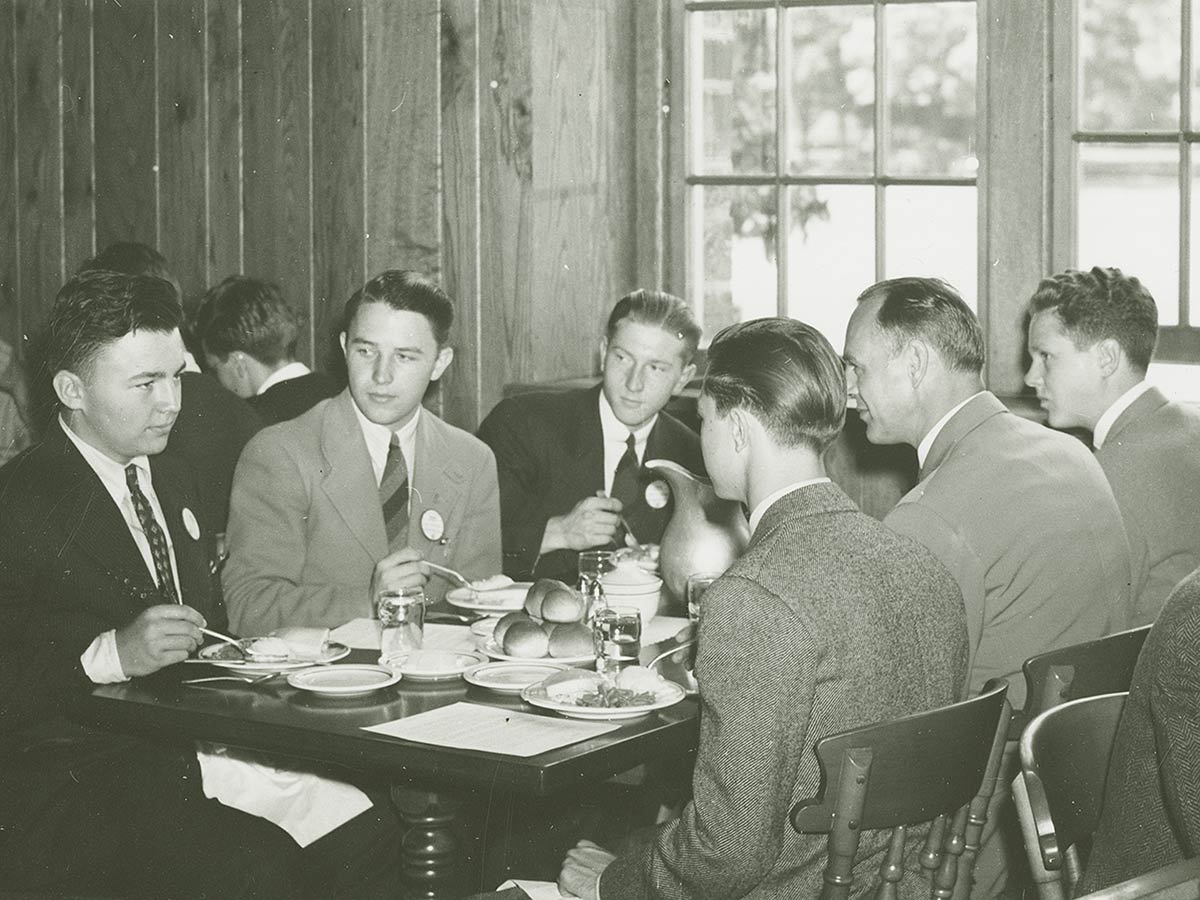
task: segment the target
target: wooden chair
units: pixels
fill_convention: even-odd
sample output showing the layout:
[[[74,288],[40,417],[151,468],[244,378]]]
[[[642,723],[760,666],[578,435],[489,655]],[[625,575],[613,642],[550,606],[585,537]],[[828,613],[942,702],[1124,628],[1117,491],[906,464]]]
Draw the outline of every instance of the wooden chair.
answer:
[[[1077,900],[1200,900],[1200,857],[1167,865],[1161,868],[1075,899]]]
[[[972,870],[997,777],[1011,711],[1006,699],[1007,682],[994,679],[977,698],[943,708],[824,737],[815,746],[823,777],[819,796],[795,804],[789,818],[799,833],[828,833],[828,849],[821,900],[843,900],[850,895],[854,862],[863,830],[892,829],[890,843],[879,871],[878,899],[895,898],[903,872],[905,834],[908,827],[932,821],[920,862],[931,883],[931,897],[964,899],[969,896]]]
[[[1043,712],[1030,722],[1020,740],[1021,773],[1014,783],[1014,797],[1025,838],[1026,847],[1038,893],[1042,900],[1061,900],[1069,895],[1080,874],[1081,864],[1077,848],[1081,842],[1086,845],[1099,820],[1111,752],[1127,693],[1112,693],[1070,701]]]
[[[1009,739],[1018,740],[1026,724],[1043,711],[1068,701],[1096,695],[1128,691],[1139,653],[1151,626],[1147,625],[1094,640],[1054,650],[1032,657],[1024,662],[1023,671],[1027,689],[1024,709],[1014,715]]]

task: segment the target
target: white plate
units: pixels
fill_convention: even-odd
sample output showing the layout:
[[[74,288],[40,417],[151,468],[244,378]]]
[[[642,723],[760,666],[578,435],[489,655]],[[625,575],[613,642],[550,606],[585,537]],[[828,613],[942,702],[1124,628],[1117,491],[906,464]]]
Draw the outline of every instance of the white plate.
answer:
[[[526,702],[571,718],[598,720],[619,720],[635,718],[673,705],[684,699],[686,695],[683,689],[675,683],[663,680],[656,688],[654,702],[635,706],[613,707],[594,707],[580,706],[570,700],[559,699],[562,695],[577,696],[594,689],[600,677],[591,673],[581,672],[577,687],[574,681],[565,684],[561,682],[551,690],[555,696],[551,696],[544,681],[528,686],[522,690],[521,697]]]
[[[219,667],[248,672],[292,671],[330,663],[346,657],[350,652],[350,648],[344,644],[330,641],[325,644],[322,654],[318,659],[276,661],[272,662],[254,662],[239,660],[214,658],[226,644],[221,643],[208,645],[199,651],[197,660]]]
[[[463,673],[464,679],[471,684],[504,694],[520,694],[523,689],[542,680],[555,673],[569,669],[568,665],[548,660],[536,661],[514,662],[493,661],[481,663],[470,668]]]
[[[594,653],[580,656],[568,657],[522,657],[506,655],[496,643],[494,637],[489,637],[483,647],[483,652],[492,659],[510,662],[529,663],[559,663],[570,667],[589,663],[595,659]]]
[[[473,611],[502,613],[523,608],[525,599],[532,582],[516,582],[511,585],[498,589],[482,591],[461,587],[449,591],[444,597],[453,606]]]
[[[461,678],[466,670],[487,661],[482,654],[462,651],[427,649],[416,651],[392,658],[389,662],[407,680],[427,682],[434,682],[454,680]]]
[[[336,666],[317,666],[294,672],[287,677],[288,684],[298,689],[321,694],[348,696],[367,693],[397,683],[402,675],[379,665],[345,664]]]

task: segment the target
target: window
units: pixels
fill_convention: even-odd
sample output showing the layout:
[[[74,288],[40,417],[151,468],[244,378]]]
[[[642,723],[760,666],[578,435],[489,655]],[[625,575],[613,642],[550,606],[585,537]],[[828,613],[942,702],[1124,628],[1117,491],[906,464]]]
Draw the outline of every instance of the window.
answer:
[[[772,2],[697,1],[684,3],[687,112],[687,290],[709,337],[731,322],[767,315],[789,315],[815,325],[839,348],[856,295],[876,279],[901,275],[937,275],[954,284],[971,304],[977,291],[976,4],[970,0],[781,0]]]
[[[1194,249],[1200,240],[1196,203],[1200,196],[1200,158],[1196,158],[1200,115],[1200,73],[1195,61],[1197,29],[1195,0],[1075,0],[1066,4],[1065,33],[1071,41],[1060,55],[1059,79],[1075,88],[1063,102],[1070,114],[1057,116],[1058,150],[1064,160],[1060,181],[1066,186],[1055,213],[1066,220],[1063,266],[1116,266],[1143,281],[1158,302],[1160,327],[1158,360],[1200,362],[1200,269]]]

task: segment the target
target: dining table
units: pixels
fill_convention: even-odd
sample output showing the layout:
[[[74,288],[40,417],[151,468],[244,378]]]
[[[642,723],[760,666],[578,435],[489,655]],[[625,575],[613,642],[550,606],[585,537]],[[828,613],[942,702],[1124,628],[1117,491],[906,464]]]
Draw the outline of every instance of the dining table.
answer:
[[[693,693],[673,705],[633,718],[608,723],[612,730],[529,756],[514,755],[504,746],[472,748],[421,742],[366,729],[398,722],[454,704],[471,704],[462,710],[499,710],[557,718],[554,712],[533,707],[516,695],[498,693],[456,678],[433,682],[405,679],[365,694],[345,696],[314,693],[293,687],[286,675],[253,683],[231,680],[184,684],[197,677],[228,675],[230,669],[180,663],[149,676],[95,687],[85,705],[85,714],[100,726],[156,737],[184,738],[269,754],[278,764],[345,774],[385,786],[402,824],[401,869],[405,896],[442,900],[493,888],[507,877],[520,875],[521,856],[508,834],[525,817],[570,804],[573,797],[611,781],[619,782],[657,761],[691,760],[698,742],[698,706]],[[340,630],[350,653],[331,665],[377,663],[379,652],[371,647],[371,622],[361,619],[356,627]],[[674,633],[687,621],[664,619],[644,636],[640,659],[645,663],[680,640]],[[464,625],[425,626],[437,646],[478,649],[479,641]]]

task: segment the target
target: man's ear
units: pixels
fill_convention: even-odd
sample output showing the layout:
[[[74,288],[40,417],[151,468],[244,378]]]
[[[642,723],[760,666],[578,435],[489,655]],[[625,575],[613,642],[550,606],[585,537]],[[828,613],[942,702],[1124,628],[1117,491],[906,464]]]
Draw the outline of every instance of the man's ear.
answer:
[[[741,453],[748,447],[750,440],[750,423],[747,418],[748,414],[742,407],[733,407],[729,412],[727,418],[734,449]]]
[[[911,385],[915,388],[923,381],[928,373],[931,362],[932,350],[924,340],[914,339],[908,342],[904,349],[906,367],[910,380]]]
[[[1124,357],[1124,353],[1118,341],[1113,338],[1106,338],[1097,342],[1092,349],[1093,356],[1101,376],[1107,378],[1114,374],[1119,368]]]
[[[60,403],[66,408],[72,410],[80,410],[84,404],[84,386],[82,381],[76,374],[66,370],[60,370],[53,377],[52,384]]]
[[[696,364],[693,362],[684,366],[679,377],[672,390],[672,394],[678,394],[685,389],[689,382],[695,377],[696,371]]]
[[[338,341],[345,357],[347,347],[347,333],[343,331],[339,333]]]
[[[449,346],[445,346],[438,351],[437,358],[430,379],[432,381],[437,381],[441,376],[452,361],[454,355],[453,348]]]

